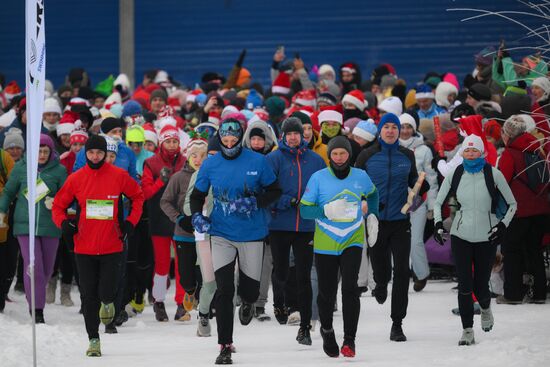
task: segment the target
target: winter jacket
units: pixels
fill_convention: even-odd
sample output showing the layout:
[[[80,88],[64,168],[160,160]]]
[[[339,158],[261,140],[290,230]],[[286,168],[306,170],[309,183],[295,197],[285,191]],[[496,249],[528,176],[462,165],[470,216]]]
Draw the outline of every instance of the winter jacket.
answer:
[[[121,168],[129,173],[130,176],[137,181],[138,179],[136,168],[136,158],[134,153],[124,142],[120,141],[118,144],[118,151],[116,159],[114,163],[115,166]],[[76,161],[73,168],[73,172],[75,172],[86,165],[86,156],[85,149],[81,149],[77,155]]]
[[[492,201],[488,191],[483,170],[474,174],[464,171],[456,192],[456,196],[457,200],[460,204],[460,209],[457,210],[451,228],[450,234],[458,237],[469,242],[484,242],[488,241],[489,233],[492,227],[498,224],[499,220],[491,210]],[[501,221],[508,227],[516,211],[517,207],[516,201],[502,173],[497,169],[492,166],[492,171],[495,184],[509,206],[505,216]],[[451,187],[451,183],[454,172],[454,169],[444,180],[435,202],[434,211],[434,219],[435,223],[442,221],[441,209]]]
[[[28,202],[25,196],[27,189],[27,169],[26,156],[15,165],[0,198],[0,212],[6,213],[13,200],[17,198],[14,216],[14,235],[29,235],[29,221]],[[37,175],[37,180],[43,180],[50,192],[35,205],[35,236],[60,237],[61,233],[52,221],[51,209],[47,209],[44,202],[46,197],[54,197],[63,185],[67,177],[66,169],[60,164],[58,159],[54,158],[47,163]]]
[[[531,116],[535,121],[538,132],[542,134],[547,138],[550,137],[550,124],[547,120],[547,117],[550,113],[550,100],[544,100],[546,101],[536,102],[532,105]]]
[[[498,167],[504,176],[509,185],[518,205],[515,216],[520,218],[550,213],[550,203],[548,199],[548,187],[537,194],[527,186],[528,179],[525,171],[526,167],[524,156],[524,152],[535,152],[539,150],[540,144],[535,137],[528,133],[523,133],[508,143],[499,160]]]
[[[149,225],[152,236],[159,236],[172,237],[174,233],[174,224],[160,208],[160,200],[165,190],[166,186],[160,178],[160,172],[163,167],[167,167],[171,169],[173,174],[181,170],[185,163],[185,157],[179,153],[173,162],[168,162],[164,160],[160,152],[145,160],[142,179],[142,185],[144,196],[147,201],[147,208],[149,219]]]
[[[184,215],[184,205],[186,196],[190,181],[194,171],[187,163],[182,169],[171,177],[160,200],[160,206],[165,215],[175,224],[173,232],[174,234],[174,240],[186,242],[194,242],[194,237],[193,233],[184,231],[177,222],[179,217]]]
[[[313,135],[312,139],[308,145],[309,149],[318,154],[325,162],[326,166],[330,165],[329,164],[329,160],[327,150],[327,145],[323,144],[323,143],[320,137],[320,133],[318,131],[314,130],[313,131]]]
[[[60,227],[67,218],[66,210],[75,199],[78,203],[79,208],[77,228],[78,232],[74,237],[74,250],[76,254],[101,255],[119,252],[123,251],[122,233],[119,221],[119,203],[123,195],[132,201],[131,212],[125,219],[135,226],[141,217],[144,198],[141,190],[136,181],[132,179],[126,171],[105,162],[99,169],[92,169],[87,165],[69,176],[65,184],[55,197],[52,212],[52,218],[56,226]],[[91,211],[101,206],[111,208],[107,219],[97,218],[98,214]]]
[[[414,153],[407,149],[396,144],[390,145],[384,144],[379,141],[368,149],[362,151],[357,159],[355,167],[364,169],[372,180],[378,190],[380,206],[380,220],[387,221],[394,221],[407,219],[407,215],[401,213],[402,206],[406,203],[408,195],[408,187],[412,188],[415,184],[418,178]],[[425,180],[419,193],[421,195],[429,190],[429,185]]]
[[[518,76],[515,69],[516,64],[511,57],[505,57],[500,60],[495,56],[492,66],[492,78],[502,89],[506,89],[509,86],[517,86],[518,82],[523,81],[530,87],[534,79],[547,74],[548,70],[547,62],[543,61],[539,62],[534,69],[529,71],[525,76]],[[500,68],[500,63],[502,63],[502,68]]]
[[[281,141],[279,145],[279,149],[267,155],[267,160],[277,177],[280,186],[282,190],[282,195],[273,205],[271,213],[272,219],[269,225],[269,230],[276,231],[314,232],[315,228],[315,224],[313,220],[306,220],[301,218],[297,205],[304,193],[307,183],[312,175],[319,170],[326,168],[326,164],[320,156],[307,148],[307,142],[303,141],[299,148],[290,148],[285,142]],[[292,206],[290,200],[295,199],[296,205]]]
[[[140,179],[143,174],[143,169],[146,158],[147,159],[155,155],[154,154],[154,153],[149,151],[145,149],[142,149],[140,153],[136,156],[136,170],[137,174]]]
[[[264,151],[260,153],[266,154],[270,153],[274,148],[275,150],[278,144],[276,138],[275,133],[269,125],[265,122],[261,120],[256,120],[249,124],[243,136],[243,146],[247,148],[252,149],[250,143],[250,133],[252,129],[257,128],[261,129],[263,131],[265,138],[265,144]]]
[[[68,175],[69,175],[73,172],[73,168],[76,160],[76,154],[72,151],[68,151],[60,155],[60,162],[66,169]]]
[[[425,145],[423,136],[418,132],[417,135],[412,137],[406,141],[400,140],[400,145],[414,152],[417,172],[425,172],[426,174],[425,180],[427,181],[430,186],[427,196],[426,202],[429,210],[433,210],[434,203],[438,192],[437,174],[432,167],[433,154],[429,147]]]
[[[439,106],[434,102],[430,108],[426,111],[424,111],[420,109],[417,110],[417,113],[420,119],[433,119],[433,117],[446,113],[445,109]]]
[[[14,168],[15,163],[10,155],[4,150],[0,148],[0,194],[5,186],[13,168]]]

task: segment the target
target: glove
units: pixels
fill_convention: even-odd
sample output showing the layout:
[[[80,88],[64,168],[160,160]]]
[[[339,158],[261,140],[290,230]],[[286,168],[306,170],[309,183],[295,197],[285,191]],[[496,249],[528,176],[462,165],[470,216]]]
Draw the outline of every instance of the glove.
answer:
[[[193,233],[193,226],[191,222],[191,218],[190,216],[182,215],[176,219],[176,222],[181,229],[189,233]]]
[[[499,222],[498,224],[491,228],[491,230],[487,233],[490,234],[489,239],[488,237],[489,241],[492,245],[496,245],[501,244],[501,242],[503,238],[506,231],[506,227],[503,222]]]
[[[166,184],[169,180],[170,176],[172,173],[172,169],[167,167],[163,167],[160,171],[160,178],[162,182]]]
[[[328,203],[323,206],[324,213],[326,217],[330,220],[336,220],[344,217],[346,212],[347,204],[346,199],[342,198]]]
[[[246,197],[242,198],[239,198],[229,203],[229,213],[238,213],[242,214],[249,215],[254,211],[257,210],[257,201],[255,197]]]
[[[434,228],[434,240],[441,246],[443,246],[445,241],[444,242],[443,235],[444,231],[443,224],[442,222],[436,222]]]
[[[211,222],[209,218],[205,216],[198,212],[197,212],[192,215],[192,224],[195,230],[199,233],[205,233],[209,231],[211,227]]]
[[[54,199],[53,197],[46,196],[44,203],[45,207],[49,210],[51,210],[53,205]]]
[[[290,206],[294,208],[298,206],[299,204],[299,200],[295,199],[297,198],[292,198],[290,201]]]
[[[377,240],[379,228],[379,222],[377,217],[373,214],[369,214],[367,217],[366,221],[367,233],[368,237],[367,240],[369,247],[373,247],[375,244]]]
[[[127,220],[125,220],[123,224],[121,229],[122,233],[122,238],[121,238],[123,242],[127,242],[126,241],[130,235],[131,237],[134,233],[134,225]]]
[[[74,235],[78,233],[78,228],[77,223],[73,220],[72,220],[67,219],[62,222],[61,230],[62,228],[62,234],[63,238],[68,245],[71,250],[74,249]]]
[[[0,213],[0,228],[4,228],[7,227],[7,223],[6,218],[7,214],[5,213]]]
[[[247,52],[246,49],[243,49],[236,63],[236,66],[241,67],[242,67],[243,62]]]

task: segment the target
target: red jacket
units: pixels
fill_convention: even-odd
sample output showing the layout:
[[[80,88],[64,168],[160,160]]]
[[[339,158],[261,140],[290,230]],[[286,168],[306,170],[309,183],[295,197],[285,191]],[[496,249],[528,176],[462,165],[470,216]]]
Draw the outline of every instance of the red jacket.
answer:
[[[550,137],[550,124],[547,120],[546,112],[544,107],[541,107],[539,103],[535,102],[532,107],[531,116],[535,121],[537,129],[541,133],[546,137]]]
[[[74,237],[75,246],[74,251],[79,254],[96,255],[115,253],[123,251],[122,234],[118,219],[119,202],[122,194],[131,200],[132,205],[130,213],[126,219],[135,226],[141,217],[144,199],[142,191],[136,181],[131,178],[127,172],[108,163],[104,163],[102,167],[96,170],[92,169],[87,165],[69,176],[67,180],[55,197],[52,209],[52,219],[59,228],[67,217],[66,210],[76,198],[80,208],[78,224],[78,232]],[[109,202],[100,204],[104,207],[111,208],[112,212],[108,215],[110,219],[89,218],[98,214],[93,212],[94,206],[88,202],[92,200],[101,200]],[[95,208],[99,207],[96,202]]]
[[[540,148],[540,144],[534,136],[528,133],[524,133],[508,143],[499,160],[498,167],[503,174],[509,184],[518,205],[515,217],[526,217],[550,213],[550,204],[548,200],[548,188],[538,194],[532,191],[526,183],[528,179],[524,171],[526,167],[523,152],[533,152]]]

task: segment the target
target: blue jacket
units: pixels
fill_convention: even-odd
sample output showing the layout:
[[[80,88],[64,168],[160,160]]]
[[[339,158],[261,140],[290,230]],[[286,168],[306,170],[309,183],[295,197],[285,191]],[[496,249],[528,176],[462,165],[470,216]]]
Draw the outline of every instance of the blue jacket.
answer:
[[[303,140],[299,148],[289,148],[284,141],[279,141],[279,149],[272,152],[267,155],[267,160],[277,177],[279,185],[282,190],[282,195],[279,200],[274,203],[272,207],[272,219],[269,225],[269,230],[278,231],[314,232],[315,228],[315,223],[313,220],[303,219],[300,215],[297,204],[303,195],[307,184],[311,176],[316,172],[327,167],[324,160],[317,154],[307,148],[307,143]],[[296,206],[291,206],[291,199],[296,199]]]
[[[431,119],[436,116],[442,114],[446,113],[445,109],[437,105],[436,106],[435,100],[434,102],[430,108],[426,111],[425,111],[418,109],[417,113],[420,119]]]
[[[406,203],[408,194],[408,187],[412,188],[418,179],[414,154],[412,151],[397,144],[390,145],[379,142],[362,151],[356,162],[356,167],[366,170],[378,190],[379,196],[379,219],[385,221],[394,221],[407,219],[408,215],[400,213],[402,206]],[[429,189],[429,186],[425,180],[419,194],[421,195]]]
[[[134,152],[123,142],[118,142],[118,151],[116,159],[114,163],[115,166],[120,168],[126,170],[133,179],[139,182],[138,179],[136,167],[136,158]],[[73,168],[73,172],[75,172],[86,165],[85,149],[81,149],[77,154],[76,161]]]

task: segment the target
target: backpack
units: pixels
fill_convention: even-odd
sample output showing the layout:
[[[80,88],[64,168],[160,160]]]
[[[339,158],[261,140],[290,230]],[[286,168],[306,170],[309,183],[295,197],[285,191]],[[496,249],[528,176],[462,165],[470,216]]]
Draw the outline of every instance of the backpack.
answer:
[[[523,157],[525,165],[525,170],[516,174],[517,177],[535,193],[537,194],[544,190],[544,187],[550,184],[550,166],[538,152],[524,152]],[[526,175],[527,179],[526,181],[521,175],[524,171]]]
[[[484,176],[486,185],[491,198],[491,212],[500,220],[504,217],[508,209],[508,204],[500,192],[495,184],[491,164],[486,163],[483,169]],[[464,167],[462,164],[457,167],[453,174],[451,182],[451,187],[445,200],[446,202],[450,197],[454,197],[457,203],[457,208],[460,209],[460,204],[456,198],[457,190],[462,176],[464,172]]]

